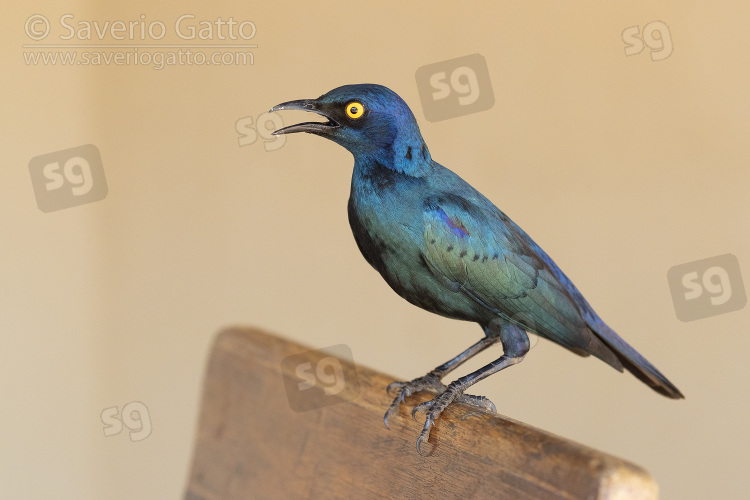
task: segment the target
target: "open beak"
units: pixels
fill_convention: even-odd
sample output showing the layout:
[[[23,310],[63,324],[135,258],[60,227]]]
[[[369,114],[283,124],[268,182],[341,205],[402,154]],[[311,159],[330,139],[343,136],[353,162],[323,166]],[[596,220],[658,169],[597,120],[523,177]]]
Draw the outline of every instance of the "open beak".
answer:
[[[286,102],[275,106],[268,112],[274,112],[284,110],[295,110],[310,111],[318,114],[326,118],[327,122],[305,122],[285,127],[275,131],[271,134],[278,135],[299,132],[306,132],[320,135],[329,133],[333,130],[339,127],[338,123],[322,111],[316,100],[312,99],[305,99]]]

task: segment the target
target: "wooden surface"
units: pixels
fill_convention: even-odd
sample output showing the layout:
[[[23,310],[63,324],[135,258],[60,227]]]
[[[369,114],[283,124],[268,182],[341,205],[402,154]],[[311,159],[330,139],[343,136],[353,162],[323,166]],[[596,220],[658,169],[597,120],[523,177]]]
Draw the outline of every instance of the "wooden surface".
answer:
[[[186,500],[279,499],[361,499],[374,498],[393,499],[450,498],[473,499],[656,499],[658,486],[644,470],[632,464],[499,415],[456,404],[450,406],[437,422],[430,439],[432,455],[424,457],[416,453],[415,442],[424,421],[414,422],[409,413],[414,404],[430,398],[427,393],[407,398],[408,406],[390,421],[390,431],[384,427],[382,417],[390,401],[384,389],[393,378],[346,361],[322,360],[326,354],[254,329],[230,329],[218,334],[210,356]],[[329,383],[333,365],[339,366],[347,387],[337,396],[326,395],[318,386],[307,390],[299,370],[312,375],[318,365],[324,367],[319,379]],[[299,412],[312,404],[329,404],[320,408]],[[288,394],[287,389],[297,390],[300,382],[304,390]]]

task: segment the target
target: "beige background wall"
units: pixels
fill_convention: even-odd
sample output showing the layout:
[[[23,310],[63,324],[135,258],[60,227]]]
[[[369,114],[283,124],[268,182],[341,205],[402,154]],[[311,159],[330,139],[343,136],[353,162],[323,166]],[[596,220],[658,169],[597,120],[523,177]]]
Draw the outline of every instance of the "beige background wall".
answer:
[[[677,320],[665,274],[672,266],[727,253],[736,255],[750,283],[749,188],[748,11],[728,2],[637,2],[603,5],[593,2],[506,2],[498,6],[427,2],[128,2],[43,2],[8,6],[2,19],[3,173],[0,196],[2,294],[0,302],[0,392],[2,399],[0,498],[179,498],[189,463],[204,363],[214,333],[228,324],[257,325],[316,347],[348,343],[357,362],[407,379],[419,376],[475,341],[481,333],[477,326],[443,319],[418,310],[394,295],[358,253],[345,218],[352,156],[334,144],[309,135],[290,136],[282,148],[267,152],[262,140],[240,148],[235,123],[288,99],[314,97],[344,83],[377,82],[393,88],[412,106],[435,159],[461,174],[500,206],[550,253],[604,318],[676,383],[688,399],[672,402],[593,359],[584,360],[541,340],[522,364],[479,384],[475,391],[492,398],[501,413],[643,465],[658,479],[664,499],[738,498],[747,493],[746,467],[750,457],[748,382],[750,308],[686,323]],[[58,17],[68,12],[78,21],[161,20],[169,27],[183,13],[199,19],[250,19],[257,27],[254,65],[196,67],[26,65],[24,23],[32,14],[42,14],[53,22],[52,37],[60,35]],[[475,53],[485,56],[496,98],[492,110],[434,123],[424,120],[414,74],[423,65]],[[47,214],[37,208],[28,167],[32,157],[85,144],[98,146],[110,191],[104,200]],[[667,23],[675,51],[667,59],[652,62],[648,50],[626,58],[621,31],[657,20]],[[131,442],[127,431],[105,438],[101,410],[134,401],[145,403],[153,430],[146,440]],[[473,362],[462,374],[499,354],[493,351]],[[303,115],[289,112],[283,119],[289,125]],[[170,34],[158,43],[180,42]]]

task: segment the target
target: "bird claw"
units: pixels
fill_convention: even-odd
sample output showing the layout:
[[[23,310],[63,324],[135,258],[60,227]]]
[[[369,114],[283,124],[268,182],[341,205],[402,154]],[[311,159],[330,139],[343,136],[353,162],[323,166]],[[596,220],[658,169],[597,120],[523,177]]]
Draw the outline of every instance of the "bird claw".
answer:
[[[384,416],[384,425],[389,428],[388,421],[391,416],[397,414],[401,404],[405,402],[405,397],[424,390],[430,390],[438,392],[437,397],[414,406],[411,413],[412,417],[415,421],[417,413],[425,413],[425,422],[416,444],[418,453],[423,456],[428,456],[420,450],[424,442],[428,442],[431,429],[443,411],[454,401],[485,410],[496,411],[495,405],[487,397],[465,394],[454,383],[446,387],[440,380],[437,374],[431,372],[424,376],[409,382],[393,382],[385,389],[390,396],[393,390],[397,390],[395,397]]]
[[[400,405],[405,402],[405,398],[417,392],[428,390],[434,391],[439,393],[445,390],[446,386],[441,382],[437,375],[431,372],[424,376],[413,380],[409,382],[394,382],[388,385],[386,389],[388,395],[391,395],[393,391],[397,391],[394,399],[384,416],[384,425],[389,429],[388,421],[389,417],[398,413]]]
[[[451,402],[455,401],[469,406],[473,406],[481,409],[496,412],[496,407],[492,401],[483,396],[477,396],[468,394],[458,393],[443,406],[443,409],[448,406]],[[432,408],[444,393],[433,399],[422,403],[414,407],[412,411],[412,418],[416,420],[416,414],[419,412],[427,414],[428,410]]]
[[[482,409],[491,411],[496,413],[497,412],[495,404],[491,400],[486,397],[482,396],[478,396],[467,394],[460,394],[456,399],[456,401],[467,405],[477,407]]]
[[[431,429],[435,424],[435,420],[438,419],[444,409],[446,408],[461,395],[458,391],[450,386],[448,388],[433,399],[422,403],[416,406],[412,411],[412,416],[416,421],[416,414],[419,412],[425,413],[425,421],[423,429],[418,438],[416,446],[418,453],[423,456],[427,456],[428,454],[423,453],[420,446],[425,442],[429,442],[429,438]]]
[[[421,450],[421,446],[423,442],[428,442],[431,428],[435,426],[435,421],[439,418],[442,412],[453,402],[458,402],[483,409],[495,412],[497,407],[487,398],[483,396],[476,396],[463,393],[453,385],[449,385],[446,390],[433,399],[422,403],[414,407],[412,411],[412,418],[416,419],[416,413],[425,413],[425,422],[424,427],[417,441],[417,450],[420,455],[426,456]]]
[[[416,421],[416,414],[419,412],[424,413],[426,414],[428,410],[432,405],[435,400],[434,399],[421,403],[414,407],[411,413],[413,419]]]
[[[426,375],[408,382],[401,382],[395,381],[388,385],[386,389],[389,396],[393,392],[391,391],[398,390],[397,395],[403,395],[408,396],[414,393],[424,390],[432,390],[437,392],[441,392],[445,390],[446,386],[441,382],[439,377],[435,373],[431,372]]]
[[[400,389],[404,383],[395,381],[391,383],[386,387],[386,389],[387,395],[391,396],[392,391],[398,389]]]
[[[417,440],[416,444],[416,448],[418,452],[421,456],[428,456],[430,453],[422,453],[421,446],[424,441],[429,442],[430,429],[434,426],[434,420],[428,416],[425,421],[424,427]]]

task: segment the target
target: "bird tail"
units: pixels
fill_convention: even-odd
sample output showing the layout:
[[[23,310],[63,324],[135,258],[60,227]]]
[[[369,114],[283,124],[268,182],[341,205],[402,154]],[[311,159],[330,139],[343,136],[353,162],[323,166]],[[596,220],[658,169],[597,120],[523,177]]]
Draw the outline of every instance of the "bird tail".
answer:
[[[624,368],[628,370],[636,377],[657,392],[667,397],[674,399],[684,398],[683,394],[654,366],[626,342],[612,329],[599,319],[594,324],[588,323],[591,329],[615,354]]]

